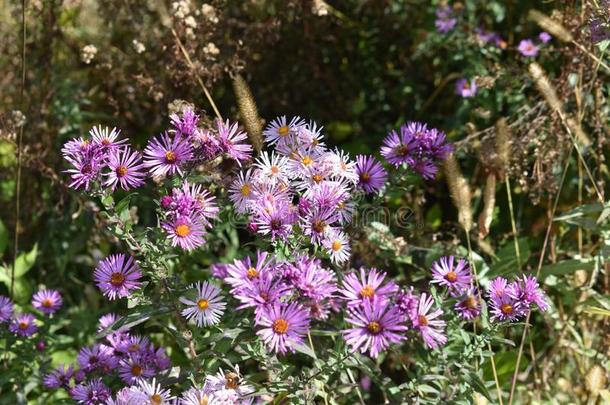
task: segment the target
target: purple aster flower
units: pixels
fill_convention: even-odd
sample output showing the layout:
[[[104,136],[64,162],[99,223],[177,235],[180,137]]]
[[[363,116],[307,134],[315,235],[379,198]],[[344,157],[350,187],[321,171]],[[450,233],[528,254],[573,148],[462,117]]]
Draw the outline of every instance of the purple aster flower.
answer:
[[[417,311],[411,319],[412,323],[414,329],[419,331],[426,347],[433,349],[445,344],[448,338],[443,334],[446,323],[442,319],[438,319],[443,313],[442,309],[438,308],[434,311],[432,308],[434,301],[433,297],[426,294],[424,292],[420,297]]]
[[[118,320],[120,319],[120,317],[113,313],[109,313],[100,317],[98,323],[98,333],[110,327],[114,323]]]
[[[152,176],[157,176],[172,175],[176,173],[182,175],[182,165],[186,162],[190,161],[193,157],[193,152],[190,143],[179,136],[171,137],[167,132],[151,140],[144,151],[145,158],[144,167],[149,168]]]
[[[541,32],[538,37],[539,37],[540,41],[544,42],[542,43],[547,43],[551,41],[552,40],[552,36],[549,33],[545,32]]]
[[[202,282],[198,282],[190,287],[198,292],[195,300],[185,297],[180,297],[180,302],[187,306],[182,312],[182,315],[189,320],[193,319],[198,327],[218,324],[224,312],[226,305],[220,292],[220,288],[206,281]]]
[[[356,158],[356,170],[359,178],[358,187],[362,189],[367,193],[375,193],[380,191],[385,184],[387,177],[387,173],[383,166],[378,162],[376,158],[372,156],[358,155]]]
[[[219,209],[215,202],[215,197],[207,190],[205,190],[201,184],[190,184],[186,181],[184,181],[181,188],[173,188],[172,206],[178,216],[196,216],[207,226],[211,225],[210,220],[216,218]]]
[[[95,344],[91,347],[85,347],[80,350],[77,356],[77,361],[80,367],[87,373],[97,370],[111,369],[107,365],[117,365],[113,355],[113,354],[108,346],[97,344]]]
[[[419,145],[412,133],[408,130],[406,124],[400,127],[400,137],[395,130],[390,131],[387,137],[383,141],[381,149],[381,155],[390,163],[397,167],[398,167],[404,163],[409,163],[410,157],[418,147]],[[423,124],[423,130],[427,131],[425,124]]]
[[[224,122],[221,120],[216,120],[220,144],[224,152],[239,163],[242,161],[248,160],[252,154],[252,146],[242,142],[247,139],[247,134],[239,129],[237,122],[231,125],[229,121]]]
[[[61,363],[58,367],[43,377],[43,386],[48,389],[56,389],[61,387],[69,390],[70,384],[70,380],[74,373],[74,369],[71,365],[67,367]]]
[[[528,39],[523,39],[525,40],[521,40],[518,46],[518,50],[523,56],[528,57],[536,57],[539,51],[538,45],[537,47],[532,40]]]
[[[396,305],[398,309],[403,315],[405,318],[410,320],[413,316],[416,316],[419,303],[419,299],[413,292],[413,286],[408,289],[401,289],[396,295]]]
[[[73,166],[65,172],[70,174],[72,181],[69,185],[69,187],[76,189],[84,188],[85,190],[89,189],[91,183],[97,180],[101,170],[104,166],[104,157],[99,148],[93,148],[93,147],[80,154],[74,156],[64,155],[65,159]]]
[[[245,287],[234,291],[234,295],[242,304],[236,308],[239,309],[254,307],[257,319],[262,311],[279,302],[289,288],[282,281],[270,273],[262,273],[259,277],[250,283]]]
[[[223,151],[220,141],[216,135],[212,132],[208,130],[202,129],[197,129],[191,137],[192,142],[195,148],[195,154],[200,157],[206,160],[214,160]]]
[[[362,353],[369,351],[371,357],[377,358],[380,352],[388,348],[391,344],[395,344],[405,339],[405,336],[400,333],[407,331],[407,326],[403,324],[403,317],[397,308],[387,301],[374,300],[364,302],[361,306],[349,309],[346,320],[355,327],[345,330],[344,333],[346,342],[355,353],[358,349]]]
[[[181,136],[188,138],[190,137],[198,130],[197,125],[200,118],[199,115],[195,114],[192,108],[186,108],[182,113],[182,117],[175,113],[170,115],[171,124],[179,134]]]
[[[343,299],[347,301],[349,307],[361,306],[365,302],[376,298],[379,305],[384,301],[387,301],[398,289],[397,285],[392,281],[382,284],[387,273],[379,272],[374,267],[367,271],[363,266],[360,270],[360,280],[356,273],[347,274],[343,280],[342,287],[339,291],[343,296]]]
[[[139,152],[131,150],[127,145],[123,148],[117,148],[113,150],[108,154],[107,167],[111,171],[104,173],[106,180],[103,185],[109,186],[114,190],[118,184],[122,189],[127,190],[138,187],[144,184],[145,173],[141,171],[144,166],[141,162],[141,156]]]
[[[610,23],[606,22],[601,15],[595,17],[590,20],[589,24],[590,40],[595,44],[606,40],[610,40]]]
[[[518,294],[513,290],[515,286],[513,285],[508,285],[507,280],[501,277],[498,277],[491,282],[488,292],[490,300],[490,306],[491,320],[496,321],[515,321],[524,315],[527,307],[524,308],[521,302],[514,297]]]
[[[431,282],[446,287],[453,296],[458,295],[464,290],[469,289],[472,279],[472,277],[468,263],[466,260],[462,259],[457,260],[457,265],[455,256],[445,256],[433,263],[431,270],[433,279]]]
[[[256,227],[256,232],[262,235],[269,236],[273,242],[277,239],[285,240],[292,232],[294,222],[295,222],[290,203],[281,199],[273,202],[264,201],[259,205],[253,205],[253,217],[252,222]]]
[[[62,304],[62,300],[61,296],[59,292],[55,290],[41,290],[35,294],[32,298],[32,303],[33,307],[41,311],[46,314],[53,314],[60,308]]]
[[[447,33],[451,31],[456,27],[457,23],[457,19],[452,8],[448,6],[444,6],[436,9],[435,13],[436,15],[435,26],[438,32],[443,34]]]
[[[102,381],[100,377],[83,384],[79,384],[70,390],[71,397],[79,404],[94,405],[104,404],[111,396],[111,391]]]
[[[332,225],[339,221],[340,218],[336,211],[335,207],[326,207],[314,206],[306,217],[302,219],[303,224],[302,226],[304,234],[310,236],[312,244],[321,244],[322,241],[332,229]]]
[[[456,83],[456,93],[460,96],[464,98],[470,98],[475,96],[477,92],[477,88],[476,81],[473,79],[469,80],[465,78],[460,78]]]
[[[25,337],[29,337],[33,335],[39,329],[35,323],[35,317],[31,314],[25,313],[15,316],[9,326],[9,330],[19,336]]]
[[[120,131],[115,128],[111,130],[107,127],[103,127],[99,124],[97,127],[93,127],[89,132],[92,139],[92,145],[100,147],[102,151],[108,151],[114,149],[127,142],[126,138],[122,140],[117,140],[118,136],[120,135]]]
[[[155,376],[155,370],[146,355],[137,352],[132,354],[121,360],[120,359],[118,373],[121,379],[128,384],[132,385],[143,379],[149,378]]]
[[[273,261],[268,259],[268,252],[257,250],[257,257],[255,266],[252,262],[250,257],[240,260],[236,260],[231,264],[227,265],[227,271],[228,275],[224,281],[231,285],[235,291],[237,290],[248,287],[264,273],[268,273],[273,271]]]
[[[188,217],[180,217],[173,220],[163,222],[162,226],[168,234],[171,242],[172,246],[178,246],[185,250],[193,250],[205,244],[204,236],[207,234],[204,224],[200,218],[195,219]]]
[[[12,316],[13,312],[13,304],[11,300],[7,297],[3,296],[0,295],[0,323],[6,322],[9,321]]]
[[[549,307],[547,302],[545,293],[540,288],[536,277],[528,275],[524,275],[511,284],[511,288],[508,290],[508,294],[510,294],[521,303],[521,306],[530,308],[532,304],[536,304],[541,311],[546,311]]]
[[[295,302],[287,304],[276,303],[263,311],[258,322],[263,328],[256,333],[264,342],[270,350],[276,353],[284,354],[288,351],[294,352],[296,345],[302,344],[304,335],[309,331],[309,318],[308,311]]]
[[[223,280],[227,278],[228,277],[228,273],[227,269],[229,265],[224,263],[215,263],[217,264],[212,264],[210,267],[210,271],[213,277]]]
[[[481,309],[481,304],[479,298],[478,292],[475,288],[471,287],[464,291],[458,301],[455,305],[454,308],[458,314],[459,317],[467,321],[473,320],[475,318],[480,315]]]
[[[301,296],[318,301],[320,301],[326,298],[331,298],[337,290],[336,278],[334,272],[328,270],[321,267],[321,262],[317,259],[308,257],[305,255],[298,257],[294,265],[288,265],[284,272],[284,277],[288,278],[298,290]]]
[[[139,288],[142,274],[138,264],[134,261],[133,257],[128,257],[123,254],[116,254],[108,257],[100,262],[94,272],[94,278],[98,287],[109,300],[113,300],[129,296],[133,290]]]

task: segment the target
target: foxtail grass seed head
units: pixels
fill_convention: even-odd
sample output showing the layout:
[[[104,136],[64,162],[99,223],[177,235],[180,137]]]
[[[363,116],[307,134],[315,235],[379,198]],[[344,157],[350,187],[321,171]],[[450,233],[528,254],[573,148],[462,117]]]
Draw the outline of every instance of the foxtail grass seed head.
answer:
[[[495,174],[491,173],[487,176],[483,197],[483,208],[479,216],[478,222],[479,228],[479,238],[483,238],[488,235],[492,219],[492,216],[495,205],[496,179]]]
[[[529,14],[529,18],[534,21],[544,30],[548,32],[555,37],[560,40],[564,42],[572,42],[574,38],[570,32],[557,21],[551,18],[537,10],[530,10]]]
[[[460,169],[459,164],[453,153],[449,154],[444,162],[444,170],[451,196],[454,204],[458,210],[458,221],[467,232],[471,230],[472,227],[473,217],[471,205],[471,193],[470,188]]]
[[[510,157],[510,144],[511,134],[507,122],[506,118],[500,118],[496,123],[496,132],[495,141],[496,153],[498,157],[500,165],[502,170],[507,170],[509,165]]]
[[[577,121],[572,118],[566,118],[566,124],[574,134],[577,140],[582,143],[586,147],[591,146],[591,141],[587,134],[584,131],[581,125]]]
[[[603,368],[598,365],[594,365],[589,371],[586,376],[586,388],[589,393],[593,395],[598,395],[601,390],[605,387],[607,379],[606,376],[606,372]]]
[[[240,114],[244,122],[245,127],[249,136],[250,140],[257,152],[261,151],[263,145],[262,130],[262,122],[258,114],[257,107],[249,87],[248,85],[241,75],[237,74],[233,78],[233,83],[234,91],[236,96]]]
[[[563,106],[557,95],[557,94],[541,66],[535,62],[534,62],[529,65],[529,72],[536,86],[547,102],[551,108],[560,114],[563,114]]]

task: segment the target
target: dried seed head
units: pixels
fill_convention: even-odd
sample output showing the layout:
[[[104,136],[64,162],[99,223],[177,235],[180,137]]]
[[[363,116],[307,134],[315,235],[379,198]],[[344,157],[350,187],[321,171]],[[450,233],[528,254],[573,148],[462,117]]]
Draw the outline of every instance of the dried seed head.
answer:
[[[478,222],[479,230],[479,238],[482,239],[489,233],[489,228],[492,220],[492,216],[495,205],[496,182],[496,178],[494,174],[490,173],[487,177],[484,191],[483,196],[483,208],[479,216]]]
[[[598,365],[594,365],[589,371],[586,376],[586,388],[591,394],[596,395],[605,387],[607,378],[606,377],[606,373],[604,369]]]
[[[548,32],[555,37],[564,42],[572,42],[573,38],[572,34],[557,21],[551,18],[537,10],[532,9],[529,13],[529,17],[539,25],[543,29]]]
[[[543,95],[550,107],[558,113],[563,115],[563,108],[562,104],[559,99],[556,92],[545,73],[539,64],[534,62],[529,65],[529,73],[541,94]]]
[[[566,118],[566,124],[574,134],[577,139],[586,147],[591,146],[591,141],[587,134],[584,131],[579,123],[572,118]]]
[[[458,210],[458,220],[467,233],[471,230],[473,219],[471,204],[471,192],[468,184],[461,171],[455,155],[453,153],[448,156],[444,162],[444,170],[451,196],[455,206]]]
[[[262,131],[262,121],[258,114],[257,108],[249,87],[245,80],[237,73],[233,78],[233,87],[236,96],[240,114],[244,122],[245,127],[251,142],[258,153],[262,148],[263,144]]]
[[[505,118],[500,118],[496,123],[495,147],[499,162],[500,168],[505,171],[508,170],[509,163],[510,159],[510,146],[511,134],[507,122]]]

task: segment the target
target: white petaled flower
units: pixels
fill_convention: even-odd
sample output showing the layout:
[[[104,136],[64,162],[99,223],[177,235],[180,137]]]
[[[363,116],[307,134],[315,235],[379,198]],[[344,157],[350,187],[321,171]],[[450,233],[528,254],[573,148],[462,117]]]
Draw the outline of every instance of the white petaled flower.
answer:
[[[275,119],[267,126],[263,132],[266,141],[269,145],[273,145],[279,142],[281,143],[285,143],[293,137],[297,135],[300,128],[305,125],[305,121],[299,117],[293,117],[288,123],[285,116],[282,116]]]
[[[236,366],[234,371],[225,373],[221,368],[215,376],[207,376],[205,382],[204,390],[209,397],[223,404],[227,403],[244,405],[253,403],[254,397],[245,397],[255,391],[254,387],[246,384],[242,384],[241,377],[238,366]],[[216,402],[209,402],[212,404]]]
[[[211,404],[209,396],[204,390],[193,387],[186,391],[183,395],[179,402],[180,405],[192,405]]]
[[[349,156],[345,151],[336,150],[334,151],[330,151],[325,154],[323,158],[324,162],[324,167],[330,172],[332,176],[338,179],[345,179],[353,184],[357,184],[359,180],[359,177],[356,170],[356,162],[350,160]]]
[[[154,377],[151,382],[144,380],[138,382],[138,387],[131,387],[127,402],[130,405],[166,405],[173,404],[174,398],[168,389],[162,389],[161,385],[156,383],[156,379]]]
[[[198,327],[218,324],[220,320],[220,318],[224,312],[226,305],[220,292],[220,288],[206,281],[202,283],[200,281],[192,286],[197,292],[196,300],[192,300],[186,297],[180,297],[180,301],[188,307],[182,311],[182,315],[189,320],[193,319]]]
[[[271,180],[272,184],[281,183],[289,183],[289,177],[287,169],[288,162],[287,158],[273,153],[263,152],[257,160],[254,166],[260,169],[259,177],[266,180]]]
[[[347,235],[342,231],[331,231],[328,235],[322,242],[323,246],[326,248],[332,262],[336,264],[340,264],[346,262],[350,257],[350,250],[349,239]]]
[[[248,209],[254,193],[256,185],[255,180],[252,175],[252,170],[249,168],[247,172],[240,172],[235,180],[231,184],[229,188],[229,199],[233,202],[238,213],[245,213]]]

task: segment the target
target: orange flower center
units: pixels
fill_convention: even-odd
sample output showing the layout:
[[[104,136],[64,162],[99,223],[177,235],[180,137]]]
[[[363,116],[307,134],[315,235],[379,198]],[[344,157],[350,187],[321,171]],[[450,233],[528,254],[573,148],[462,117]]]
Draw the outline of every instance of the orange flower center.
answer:
[[[371,286],[367,284],[361,289],[359,293],[362,298],[371,298],[374,296],[375,292],[374,288]]]
[[[250,279],[256,278],[257,277],[259,273],[257,269],[253,267],[250,267],[247,271],[247,277]]]
[[[290,130],[288,126],[285,125],[280,127],[279,126],[278,131],[279,135],[283,137],[289,134]]]
[[[323,179],[321,175],[320,174],[316,174],[312,176],[312,180],[316,183],[320,183],[322,180]]]
[[[150,397],[151,404],[152,403],[156,405],[162,404],[163,400],[164,399],[160,396],[162,395],[156,394],[156,393],[151,396]]]
[[[49,298],[45,298],[42,302],[42,306],[48,308],[49,308],[53,306],[53,302]]]
[[[445,276],[444,278],[448,281],[450,282],[454,282],[457,281],[458,277],[456,273],[453,271],[449,271]]]
[[[276,166],[272,166],[271,169],[270,169],[273,174],[278,174],[280,171],[278,167]]]
[[[513,308],[510,304],[506,303],[502,305],[500,309],[503,314],[509,315],[513,313]]]
[[[131,371],[132,375],[136,376],[140,376],[142,373],[143,372],[142,367],[141,367],[138,365],[133,365],[131,369]]]
[[[111,274],[110,282],[113,286],[117,287],[122,285],[125,280],[125,276],[122,273],[116,272]]]
[[[209,301],[205,299],[202,298],[197,301],[197,305],[200,311],[201,310],[206,310],[209,306]]]
[[[272,327],[273,331],[278,334],[285,334],[288,330],[289,325],[287,321],[283,319],[278,319],[273,322]]]
[[[175,152],[171,151],[167,151],[165,154],[165,158],[167,163],[174,163],[177,159]]]
[[[333,241],[333,242],[331,246],[331,249],[336,252],[340,250],[342,248],[342,244],[341,241],[337,240]]]
[[[475,309],[476,308],[478,303],[476,298],[475,297],[471,295],[472,296],[467,297],[465,301],[464,299],[464,304],[467,308],[471,309]]]
[[[368,323],[367,327],[368,331],[372,334],[377,334],[381,332],[381,326],[378,322],[374,321]]]
[[[104,138],[101,143],[103,144],[101,145],[107,146],[111,144],[111,143],[110,139],[106,138]]]
[[[28,328],[29,324],[29,323],[24,321],[20,321],[19,324],[19,328],[22,330],[24,330]]]
[[[419,315],[418,318],[418,322],[420,326],[427,326],[428,324],[428,319],[423,315]]]
[[[317,233],[323,233],[326,227],[326,223],[323,221],[315,221],[312,226],[313,230]]]
[[[127,174],[128,170],[129,169],[125,166],[121,165],[116,168],[116,173],[118,177],[123,177]]]
[[[188,236],[191,232],[191,230],[189,226],[185,224],[181,224],[175,227],[175,231],[176,235],[180,237],[184,237]]]
[[[306,166],[310,165],[313,161],[313,159],[309,156],[304,156],[301,160],[304,165]]]

